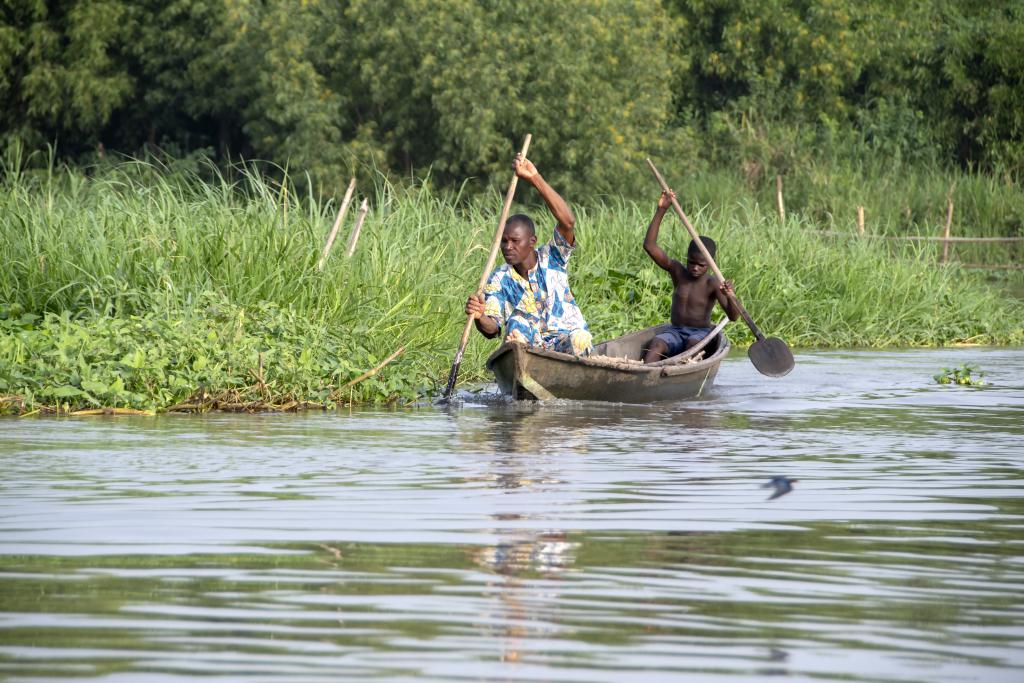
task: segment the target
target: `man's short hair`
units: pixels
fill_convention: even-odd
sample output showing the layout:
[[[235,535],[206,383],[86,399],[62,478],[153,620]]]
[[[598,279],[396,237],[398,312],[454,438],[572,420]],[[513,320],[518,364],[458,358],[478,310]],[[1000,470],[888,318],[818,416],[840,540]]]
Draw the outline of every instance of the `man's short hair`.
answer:
[[[716,253],[716,244],[712,238],[705,236],[700,236],[700,238],[711,257],[714,258]],[[688,254],[697,254],[701,253],[697,244],[692,240],[691,240],[688,247]]]
[[[506,222],[505,229],[511,228],[515,225],[521,225],[527,230],[530,236],[535,236],[536,234],[535,225],[531,218],[524,214],[516,214],[509,217]]]

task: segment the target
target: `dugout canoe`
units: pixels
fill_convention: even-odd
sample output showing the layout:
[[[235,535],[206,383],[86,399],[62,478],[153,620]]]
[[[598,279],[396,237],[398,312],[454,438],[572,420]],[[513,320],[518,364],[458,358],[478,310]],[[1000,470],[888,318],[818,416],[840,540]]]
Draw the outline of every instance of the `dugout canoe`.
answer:
[[[698,397],[712,386],[720,364],[730,351],[730,344],[722,331],[725,320],[710,333],[707,345],[694,356],[689,351],[648,366],[638,362],[655,336],[670,326],[660,325],[622,336],[596,345],[590,357],[583,357],[512,343],[503,343],[488,359],[487,366],[494,374],[501,392],[517,399],[534,400],[566,399],[642,403]]]

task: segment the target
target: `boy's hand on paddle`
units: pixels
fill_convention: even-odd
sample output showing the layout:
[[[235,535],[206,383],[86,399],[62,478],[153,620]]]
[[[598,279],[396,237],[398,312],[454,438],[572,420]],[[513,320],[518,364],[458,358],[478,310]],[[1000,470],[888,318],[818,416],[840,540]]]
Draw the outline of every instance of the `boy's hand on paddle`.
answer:
[[[514,159],[513,164],[516,175],[520,178],[526,180],[530,180],[538,175],[538,171],[532,162],[521,154],[523,153],[518,153]]]
[[[482,298],[474,294],[468,298],[465,309],[465,313],[475,319],[479,319],[484,315],[485,309],[485,304]]]
[[[736,296],[733,288],[733,284],[731,280],[725,280],[719,287],[722,292],[728,296],[729,295]]]
[[[667,192],[663,191],[658,201],[657,207],[662,210],[666,209],[672,205],[672,201],[677,197],[673,190],[669,189]]]

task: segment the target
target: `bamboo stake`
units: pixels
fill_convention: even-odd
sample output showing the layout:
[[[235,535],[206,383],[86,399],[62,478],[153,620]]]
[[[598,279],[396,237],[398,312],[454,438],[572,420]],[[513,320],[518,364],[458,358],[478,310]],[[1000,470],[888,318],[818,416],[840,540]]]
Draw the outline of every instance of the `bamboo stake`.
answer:
[[[951,186],[947,197],[947,209],[946,218],[943,235],[944,240],[943,244],[942,263],[944,264],[948,262],[950,247],[951,226],[954,208],[952,198],[953,186]]]
[[[1024,237],[960,237],[952,236],[948,237],[920,235],[881,235],[874,234],[865,236],[866,238],[877,239],[935,242],[966,243],[1019,243],[1024,242]],[[825,230],[806,231],[819,235],[838,236],[850,236],[844,232]]]
[[[153,411],[122,408],[100,408],[96,409],[87,409],[76,411],[69,413],[70,416],[116,415],[151,416],[155,414]]]
[[[287,178],[284,184],[282,184],[282,193],[283,201],[282,205],[283,209],[282,220],[282,228],[287,228],[288,202],[288,197]]]
[[[359,212],[351,235],[350,236],[346,253],[346,257],[351,257],[353,254],[360,235],[360,232],[368,212],[368,202],[365,197],[360,206]]]
[[[322,271],[327,258],[341,224],[350,204],[357,180],[353,177],[350,181],[341,206],[323,249],[323,251],[317,266],[317,271]]]
[[[857,209],[857,220],[858,234],[863,237],[865,230],[865,213],[864,206],[858,204]]]
[[[780,222],[785,222],[785,211],[783,198],[782,181],[781,175],[776,175],[776,192],[777,208],[780,220]]]
[[[975,269],[998,270],[1005,270],[1009,271],[1024,270],[1024,264],[978,264],[962,263],[958,265],[964,269]]]
[[[376,374],[387,365],[404,352],[405,348],[404,346],[398,349],[387,358],[375,367],[356,378],[348,382],[338,390],[339,392],[347,388],[349,388],[362,381],[371,377]]]

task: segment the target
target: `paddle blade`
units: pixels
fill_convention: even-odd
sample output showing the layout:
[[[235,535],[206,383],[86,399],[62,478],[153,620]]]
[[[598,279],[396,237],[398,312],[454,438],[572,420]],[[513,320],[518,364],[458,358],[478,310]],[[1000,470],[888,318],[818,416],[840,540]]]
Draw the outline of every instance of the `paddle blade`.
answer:
[[[795,365],[794,357],[785,342],[778,338],[771,337],[755,342],[748,350],[748,356],[757,370],[766,376],[781,377],[789,373]]]

